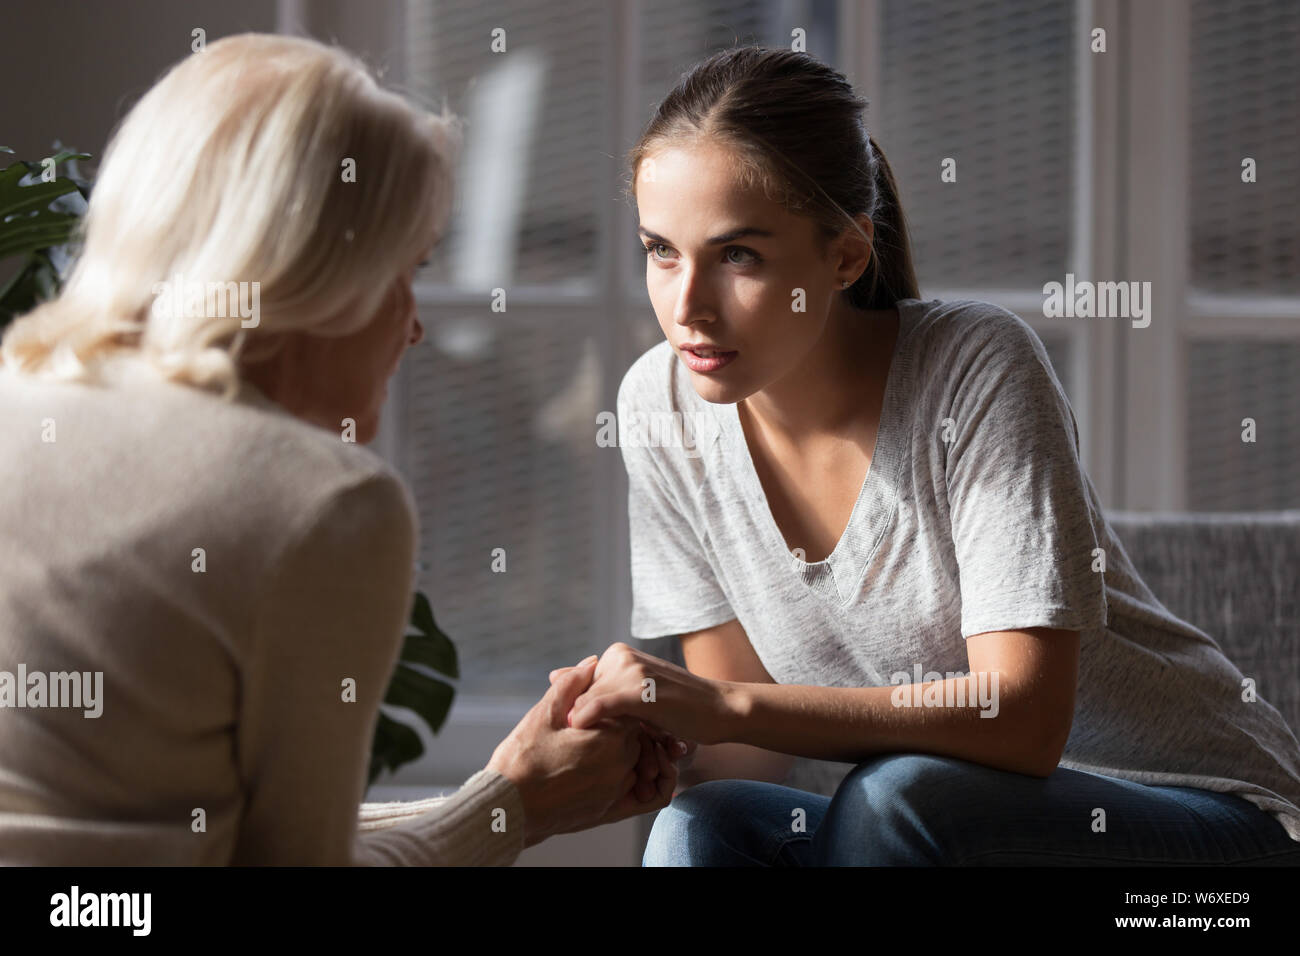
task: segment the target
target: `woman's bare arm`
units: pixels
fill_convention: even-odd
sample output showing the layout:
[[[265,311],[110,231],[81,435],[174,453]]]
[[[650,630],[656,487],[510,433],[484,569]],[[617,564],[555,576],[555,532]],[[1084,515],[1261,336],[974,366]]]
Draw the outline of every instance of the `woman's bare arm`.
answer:
[[[706,678],[743,683],[775,683],[762,664],[738,620],[733,619],[718,626],[683,635],[680,639],[687,670]],[[714,779],[746,779],[782,783],[796,758],[739,742],[699,746],[692,757],[679,763],[679,788]]]
[[[1080,637],[1076,630],[1038,628],[973,634],[966,642],[971,675],[921,683],[854,688],[767,684],[753,681],[723,685],[728,715],[722,738],[825,760],[856,762],[878,753],[917,752],[940,754],[1029,775],[1047,777],[1060,761],[1072,725],[1078,669]]]
[[[723,660],[701,663],[686,652],[707,675],[617,643],[602,654],[593,686],[575,701],[569,724],[582,729],[608,717],[634,716],[676,736],[714,746],[732,745],[729,754],[744,754],[733,745],[745,745],[752,751],[856,763],[878,754],[913,752],[937,754],[1033,776],[1048,777],[1060,761],[1071,730],[1079,661],[1080,631],[1033,627],[1022,630],[983,632],[965,640],[971,674],[927,675],[921,682],[859,687],[832,687],[777,684],[768,679],[731,680],[712,675],[731,672],[741,654],[736,640],[706,639],[703,647],[716,650]],[[641,694],[647,678],[657,685],[657,696],[647,701]],[[712,779],[706,769],[695,778]],[[767,771],[755,766],[754,779]]]

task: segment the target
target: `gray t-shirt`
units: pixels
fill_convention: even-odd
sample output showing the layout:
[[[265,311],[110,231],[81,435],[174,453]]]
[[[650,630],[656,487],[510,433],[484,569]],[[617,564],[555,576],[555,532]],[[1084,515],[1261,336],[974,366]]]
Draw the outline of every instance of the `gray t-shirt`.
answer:
[[[686,369],[667,341],[652,347],[631,366],[617,395],[620,441],[628,478],[633,605],[630,634],[644,639],[688,633],[738,619],[767,670],[777,683],[834,686],[904,685],[970,671],[963,639],[982,632],[1042,627],[1081,631],[1075,718],[1060,766],[1141,782],[1235,793],[1277,816],[1291,837],[1300,842],[1300,743],[1272,704],[1242,700],[1242,675],[1207,634],[1172,615],[1144,584],[1105,518],[1094,487],[1080,463],[1075,418],[1039,338],[1021,318],[989,302],[904,299],[872,463],[841,539],[827,559],[809,564],[788,549],[758,479],[734,404],[710,404],[697,396]]]

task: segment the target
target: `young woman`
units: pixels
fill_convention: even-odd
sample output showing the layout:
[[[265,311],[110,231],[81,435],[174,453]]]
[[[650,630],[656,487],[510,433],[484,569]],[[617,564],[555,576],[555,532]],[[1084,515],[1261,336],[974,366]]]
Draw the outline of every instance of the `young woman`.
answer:
[[[577,728],[611,715],[634,715],[702,745],[682,779],[690,785],[657,818],[644,859],[647,864],[1300,863],[1300,745],[1275,708],[1242,698],[1242,676],[1206,635],[1168,613],[1136,575],[1079,461],[1076,422],[1039,339],[1021,319],[989,303],[920,300],[897,190],[885,157],[863,129],[863,103],[841,75],[803,54],[742,47],[703,61],[665,99],[630,156],[650,298],[665,337],[626,373],[618,398],[620,421],[676,412],[696,429],[688,448],[624,442],[630,494],[634,638],[680,635],[686,669],[615,643],[569,716]],[[830,798],[781,786],[792,755],[857,763]]]

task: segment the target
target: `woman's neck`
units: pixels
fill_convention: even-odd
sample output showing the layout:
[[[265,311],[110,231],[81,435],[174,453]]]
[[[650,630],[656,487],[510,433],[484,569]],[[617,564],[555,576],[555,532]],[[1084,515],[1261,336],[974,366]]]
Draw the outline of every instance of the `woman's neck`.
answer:
[[[759,422],[764,432],[791,448],[855,433],[864,420],[877,420],[898,333],[900,319],[897,307],[878,311],[861,311],[841,301],[834,305],[821,340],[788,375],[741,401],[749,415]]]

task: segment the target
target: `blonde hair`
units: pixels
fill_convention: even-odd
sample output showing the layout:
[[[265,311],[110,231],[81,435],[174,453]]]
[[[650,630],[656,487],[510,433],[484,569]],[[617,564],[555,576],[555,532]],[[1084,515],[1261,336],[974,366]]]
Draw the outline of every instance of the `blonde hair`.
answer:
[[[141,369],[167,380],[234,395],[240,386],[239,362],[272,356],[287,332],[348,336],[370,320],[394,280],[441,235],[451,208],[452,170],[462,141],[457,117],[424,112],[377,84],[362,61],[345,51],[304,38],[247,33],[221,39],[173,66],[130,111],[108,145],[79,234],[82,250],[59,296],[13,322],[0,342],[0,365],[15,372],[51,380],[111,384]],[[156,286],[178,276],[210,282],[258,282],[260,303],[257,327],[243,328],[240,314],[188,317],[153,308]],[[355,181],[344,181],[347,160],[355,162]]]

